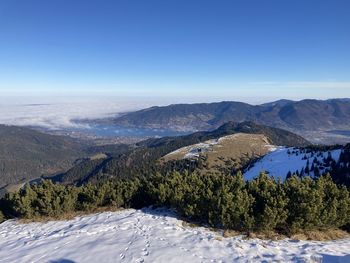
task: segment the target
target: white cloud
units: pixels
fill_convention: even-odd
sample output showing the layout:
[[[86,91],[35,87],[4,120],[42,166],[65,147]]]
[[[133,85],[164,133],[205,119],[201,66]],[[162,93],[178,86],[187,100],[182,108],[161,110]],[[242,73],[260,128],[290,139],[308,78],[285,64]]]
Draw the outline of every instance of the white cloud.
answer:
[[[83,99],[73,98],[53,98],[11,97],[3,98],[0,99],[0,123],[3,124],[25,126],[38,126],[53,129],[58,129],[78,126],[73,120],[82,119],[91,119],[109,117],[114,116],[122,112],[135,110],[144,107],[150,106],[150,102],[142,102],[127,100],[122,100],[114,98],[87,98]]]
[[[131,111],[140,109],[156,105],[160,106],[175,103],[211,102],[227,100],[247,102],[253,104],[258,104],[283,98],[298,100],[308,98],[316,98],[321,99],[345,97],[350,97],[350,82],[338,82],[330,81],[326,82],[304,81],[276,82],[273,81],[269,82],[244,82],[237,84],[230,84],[226,83],[226,89],[219,88],[224,85],[219,83],[215,85],[212,83],[208,83],[201,88],[199,87],[190,89],[173,87],[170,89],[165,88],[155,96],[154,93],[137,92],[127,97],[119,97],[112,93],[102,92],[93,94],[85,93],[84,97],[76,93],[70,95],[62,93],[48,94],[44,92],[42,96],[38,91],[34,93],[20,96],[14,93],[5,95],[3,90],[0,99],[0,123],[3,124],[29,126],[39,126],[53,129],[57,129],[78,126],[73,120],[80,119],[90,119],[110,117],[122,112]]]

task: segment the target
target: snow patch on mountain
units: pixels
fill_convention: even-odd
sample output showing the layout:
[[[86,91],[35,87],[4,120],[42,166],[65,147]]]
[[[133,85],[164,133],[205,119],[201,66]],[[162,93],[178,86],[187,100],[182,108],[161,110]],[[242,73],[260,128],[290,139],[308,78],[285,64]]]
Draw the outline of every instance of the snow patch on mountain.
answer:
[[[165,157],[168,157],[179,154],[184,154],[183,160],[184,159],[192,159],[199,158],[200,154],[205,152],[212,151],[214,146],[219,145],[219,144],[222,139],[223,138],[221,138],[217,139],[207,140],[207,141],[192,145],[183,147],[172,152],[166,155]]]
[[[244,239],[240,236],[231,238],[223,238],[222,233],[210,231],[201,227],[188,227],[183,225],[181,220],[177,219],[173,212],[163,209],[155,210],[149,208],[141,210],[130,209],[117,212],[108,212],[78,217],[72,220],[41,223],[20,224],[14,220],[7,221],[0,225],[0,262],[100,262],[152,262],[156,263],[189,262],[193,263],[200,262],[350,262],[350,239],[324,242],[298,241],[287,239],[279,241],[270,241],[255,239]]]
[[[336,162],[338,161],[341,153],[341,149],[336,149],[336,150],[321,152],[323,151],[309,151],[296,148],[289,148],[280,146],[280,147],[271,148],[271,151],[246,170],[244,174],[245,179],[251,180],[258,176],[260,172],[264,171],[277,179],[280,178],[285,180],[289,172],[292,174],[298,173],[299,174],[308,175],[312,177],[315,175],[314,168],[318,169],[320,174],[321,174],[327,171],[329,164],[325,164],[325,159],[331,157]],[[318,164],[313,167],[313,163],[317,163]]]

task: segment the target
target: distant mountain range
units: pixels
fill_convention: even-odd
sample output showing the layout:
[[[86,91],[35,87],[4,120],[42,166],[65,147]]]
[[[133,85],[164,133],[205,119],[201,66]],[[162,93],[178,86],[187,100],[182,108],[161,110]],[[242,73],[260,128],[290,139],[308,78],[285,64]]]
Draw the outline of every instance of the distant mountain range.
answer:
[[[295,147],[302,147],[311,143],[302,137],[309,131],[350,130],[350,99],[334,99],[325,101],[315,100],[307,100],[299,101],[281,100],[260,105],[251,105],[239,102],[225,102],[202,104],[180,104],[163,107],[155,107],[127,114],[109,121],[122,126],[180,130],[192,133],[184,136],[149,139],[132,145],[111,145],[99,147],[91,147],[76,140],[68,137],[48,135],[28,128],[0,125],[0,189],[10,185],[20,184],[45,175],[58,175],[54,178],[59,182],[80,184],[90,181],[95,181],[116,176],[122,176],[126,177],[149,174],[163,171],[156,162],[163,156],[182,147],[191,145],[237,133],[252,134],[259,134],[265,136],[271,144]],[[193,163],[176,163],[164,169],[181,169],[193,166]],[[97,156],[89,158],[93,154]]]
[[[191,132],[201,130],[213,130],[225,123],[231,121],[235,122],[252,121],[256,123],[289,130],[300,134],[304,131],[350,130],[350,99],[313,100],[309,99],[300,101],[283,100],[257,105],[252,105],[240,102],[225,101],[216,103],[186,104],[177,104],[161,107],[153,107],[138,111],[125,114],[112,120],[114,124],[130,127],[143,127],[161,129],[166,129]]]

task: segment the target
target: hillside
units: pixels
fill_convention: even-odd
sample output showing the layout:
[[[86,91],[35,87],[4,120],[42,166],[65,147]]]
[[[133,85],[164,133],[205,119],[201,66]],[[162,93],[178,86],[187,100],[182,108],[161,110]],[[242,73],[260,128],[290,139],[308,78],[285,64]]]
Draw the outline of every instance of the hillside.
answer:
[[[189,135],[174,137],[165,137],[157,139],[149,139],[139,143],[136,145],[151,147],[149,148],[164,146],[175,146],[182,145],[184,146],[205,141],[206,140],[218,138],[223,136],[228,135],[239,133],[256,134],[260,134],[264,135],[269,138],[270,142],[275,145],[296,146],[305,146],[310,144],[310,142],[300,136],[288,131],[281,129],[266,126],[247,121],[239,123],[235,122],[228,122],[222,125],[218,128],[212,131],[202,132],[196,132]]]
[[[196,161],[200,161],[200,172],[215,172],[227,174],[231,174],[235,172],[248,164],[253,160],[265,155],[275,147],[270,144],[269,140],[265,135],[256,134],[236,133],[238,134],[229,135],[199,143],[183,147],[164,156],[160,160],[165,163],[183,160]]]
[[[219,117],[222,123],[229,121],[241,122],[247,120],[253,120],[258,108],[245,103],[237,102],[221,102],[219,103],[184,104],[178,104],[162,107],[154,107],[134,112],[132,112],[115,119],[114,123],[121,125],[135,127],[146,127],[164,129],[164,128],[183,131],[208,130],[217,127]]]
[[[262,170],[277,179],[280,178],[283,180],[292,175],[304,176],[308,176],[315,178],[329,173],[334,181],[339,184],[350,186],[350,144],[343,146],[335,146],[321,147],[315,146],[297,148],[299,147],[278,147],[273,149],[264,156],[248,167],[244,172],[244,176],[248,181],[257,177]]]
[[[85,155],[82,145],[67,137],[55,136],[41,133],[31,129],[21,127],[0,125],[0,188],[10,185],[26,182],[31,179],[39,177],[42,175],[47,175],[67,170],[74,164],[75,160]]]
[[[58,221],[43,223],[19,224],[15,220],[10,220],[0,225],[0,257],[7,262],[88,262],[114,262],[194,262],[277,262],[349,262],[350,258],[348,254],[350,243],[349,239],[330,241],[315,242],[286,239],[273,242],[259,239],[246,239],[241,236],[229,237],[223,237],[223,232],[216,232],[200,227],[191,227],[171,212],[163,209],[154,210],[150,209],[136,210],[130,209],[117,212],[108,212],[78,217],[68,221]]]
[[[298,146],[302,147],[310,144],[308,141],[299,136],[287,131],[283,130],[255,124],[251,122],[237,123],[230,122],[223,125],[214,131],[204,132],[199,132],[188,135],[176,137],[166,137],[155,139],[150,139],[137,143],[135,147],[131,147],[130,150],[111,155],[109,152],[104,152],[111,157],[103,160],[88,160],[75,166],[67,172],[62,174],[55,178],[58,182],[81,184],[88,182],[96,182],[107,178],[116,177],[129,177],[143,175],[147,176],[157,172],[166,172],[173,169],[180,170],[186,169],[190,170],[195,169],[199,164],[195,162],[184,162],[181,160],[169,163],[165,166],[159,165],[158,160],[167,154],[183,147],[219,138],[225,136],[240,133],[260,135],[265,137],[270,144],[278,145],[282,145],[294,147]]]
[[[244,174],[245,178],[248,180],[255,178],[260,172],[264,171],[278,179],[279,177],[283,180],[285,180],[287,176],[295,175],[306,176],[310,176],[314,178],[332,171],[333,169],[339,161],[342,152],[342,148],[329,150],[318,150],[294,148],[283,147],[279,147],[274,149],[250,167],[248,167]]]
[[[258,105],[250,105],[245,103],[228,101],[216,103],[188,104],[178,104],[161,107],[154,107],[134,112],[128,113],[113,120],[115,124],[131,127],[145,127],[161,129],[169,129],[183,131],[213,130],[225,123],[229,121],[237,122],[250,121],[265,125],[289,130],[301,134],[305,131],[319,131],[350,130],[350,101],[346,99],[318,100],[309,100],[296,101],[284,100]],[[313,135],[310,135],[310,139],[313,139]],[[337,137],[334,133],[333,137]]]

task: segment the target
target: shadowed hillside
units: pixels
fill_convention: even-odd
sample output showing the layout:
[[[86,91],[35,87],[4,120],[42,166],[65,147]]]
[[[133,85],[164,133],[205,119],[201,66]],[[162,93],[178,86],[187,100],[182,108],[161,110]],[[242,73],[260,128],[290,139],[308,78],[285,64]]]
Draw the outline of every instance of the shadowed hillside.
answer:
[[[22,183],[34,178],[55,173],[66,170],[74,164],[75,160],[84,156],[83,146],[70,138],[45,134],[26,128],[21,127],[0,125],[0,188],[14,184]]]

